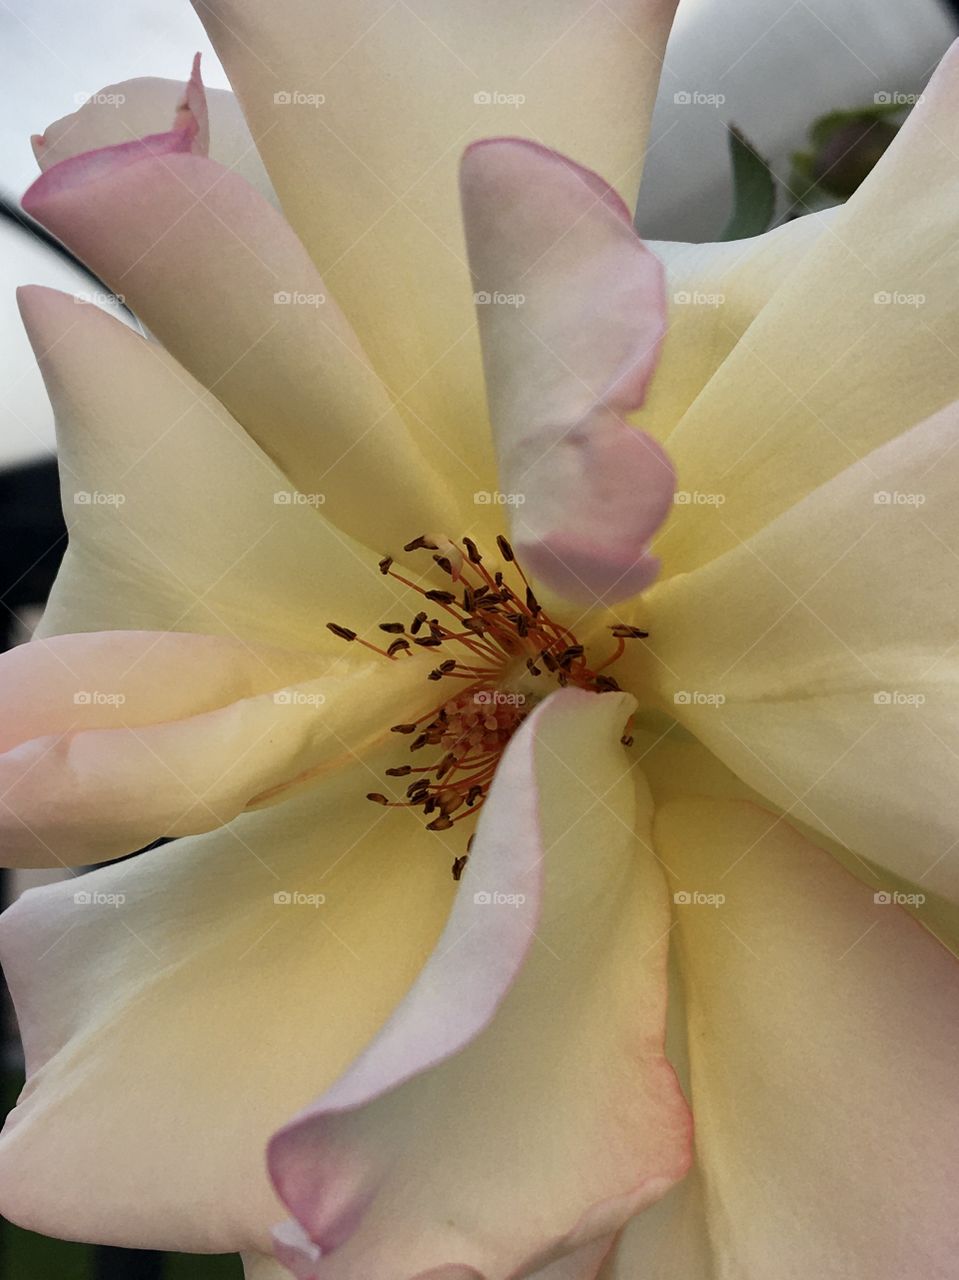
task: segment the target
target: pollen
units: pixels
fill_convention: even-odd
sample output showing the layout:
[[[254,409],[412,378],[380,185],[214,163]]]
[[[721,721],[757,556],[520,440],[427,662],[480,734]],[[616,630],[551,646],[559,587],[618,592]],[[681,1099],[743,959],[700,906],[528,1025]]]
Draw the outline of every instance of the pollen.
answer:
[[[640,628],[618,623],[609,628],[615,643],[611,653],[595,668],[575,635],[543,610],[507,539],[497,537],[500,568],[490,570],[475,542],[466,536],[457,544],[447,538],[420,535],[405,546],[406,552],[424,551],[450,580],[448,588],[422,587],[397,570],[390,556],[379,561],[379,570],[421,596],[423,605],[410,620],[379,623],[384,640],[377,645],[338,623],[327,623],[329,630],[343,640],[363,645],[391,661],[402,660],[419,649],[436,650],[437,663],[425,678],[443,687],[435,707],[415,722],[391,726],[394,733],[409,736],[412,762],[385,770],[390,778],[409,778],[404,799],[394,799],[375,791],[366,798],[383,806],[421,809],[428,831],[445,831],[474,814],[487,796],[499,759],[513,734],[536,704],[556,688],[572,686],[599,694],[620,689],[608,670],[624,652],[626,641],[647,636]],[[459,879],[466,856],[455,859],[452,874]],[[631,745],[627,729],[622,742]]]

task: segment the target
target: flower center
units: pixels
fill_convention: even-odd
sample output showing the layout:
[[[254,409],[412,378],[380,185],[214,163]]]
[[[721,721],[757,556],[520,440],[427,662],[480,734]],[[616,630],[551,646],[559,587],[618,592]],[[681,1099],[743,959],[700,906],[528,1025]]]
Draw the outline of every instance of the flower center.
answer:
[[[405,545],[405,551],[424,550],[450,579],[453,590],[423,588],[398,572],[389,556],[380,561],[379,570],[419,594],[432,608],[422,609],[407,623],[399,621],[378,624],[392,638],[384,648],[333,622],[326,625],[339,638],[364,645],[393,662],[419,648],[435,649],[442,658],[426,679],[454,686],[434,708],[414,722],[392,726],[392,732],[412,736],[410,752],[433,754],[428,764],[404,764],[385,771],[390,777],[412,777],[402,801],[375,792],[366,798],[383,806],[421,808],[431,831],[444,831],[476,811],[485,799],[504,748],[527,714],[554,688],[572,686],[597,693],[620,690],[615,678],[605,673],[621,656],[628,638],[646,638],[647,632],[621,623],[609,627],[617,645],[599,665],[592,667],[584,648],[569,629],[550,617],[539,603],[506,538],[496,537],[504,569],[489,571],[475,542],[465,536],[459,545],[446,538],[423,536]],[[453,861],[453,876],[458,880],[466,861],[466,855]],[[629,746],[628,727],[622,741]]]

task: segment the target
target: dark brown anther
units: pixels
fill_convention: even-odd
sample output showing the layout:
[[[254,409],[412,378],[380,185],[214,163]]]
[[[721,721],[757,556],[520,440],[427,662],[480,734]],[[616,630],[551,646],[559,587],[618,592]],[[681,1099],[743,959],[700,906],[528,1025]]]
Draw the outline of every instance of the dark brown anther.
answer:
[[[379,629],[385,632],[393,634],[402,634],[405,630],[404,624],[400,622],[394,623],[383,623],[379,624]]]
[[[436,544],[429,540],[425,535],[421,535],[410,542],[404,545],[404,550],[408,552],[421,549],[437,550]]]
[[[389,556],[386,556],[378,562],[378,567],[381,574],[386,575],[388,574],[393,563],[393,559]]]
[[[396,766],[398,767],[389,768],[385,771],[388,776],[400,777],[407,776],[412,772],[412,766],[408,765]]]
[[[331,622],[325,625],[335,635],[347,641],[355,641],[357,633],[347,628]]]
[[[401,651],[410,651],[410,645],[408,641],[402,638],[398,638],[391,643],[387,649],[388,656],[392,657]]]
[[[454,881],[459,882],[468,860],[468,855],[463,855],[454,859],[451,870]]]
[[[565,671],[560,670],[557,674],[557,681],[560,686],[564,688],[568,686],[569,682],[569,677]]]
[[[475,784],[468,789],[466,799],[467,806],[472,806],[484,793],[484,787],[480,784]]]
[[[462,543],[466,551],[470,562],[477,565],[482,563],[482,557],[475,543],[470,538],[463,536]]]
[[[501,535],[497,535],[497,544],[504,559],[508,562],[513,562],[515,559],[514,553],[509,543],[505,537]]]
[[[429,795],[423,806],[424,811],[424,815],[428,816],[438,808],[439,802],[435,795]]]
[[[420,749],[428,743],[430,738],[425,733],[418,736],[411,744],[410,748],[411,752]]]
[[[424,610],[416,614],[410,626],[410,633],[416,635],[427,618],[427,614]]]
[[[447,816],[442,814],[431,822],[427,824],[427,829],[433,831],[440,831],[449,829],[453,825],[453,821]]]
[[[441,673],[446,674],[450,672],[456,668],[458,664],[456,659],[448,659],[441,663],[438,669]]]
[[[528,658],[526,661],[526,666],[530,673],[535,676],[541,675],[541,670],[537,667],[532,659]]]
[[[631,747],[634,743],[634,738],[629,735],[623,735],[620,740],[621,744],[626,747]]]
[[[637,627],[624,624],[616,624],[609,628],[613,636],[617,638],[648,638],[649,633]]]
[[[577,658],[582,657],[584,653],[584,647],[581,645],[570,645],[559,656],[558,660],[561,665],[565,665]]]
[[[453,568],[451,563],[448,558],[436,554],[433,558],[436,564],[445,572],[450,576],[453,576]]]
[[[433,589],[425,592],[425,597],[434,602],[444,604],[451,604],[455,603],[456,599],[455,595],[451,592]]]
[[[531,588],[527,587],[525,594],[527,608],[535,615],[541,612],[542,607],[537,600]]]
[[[429,672],[426,678],[430,681],[437,681],[443,678],[443,672],[436,668]]]
[[[463,620],[462,625],[464,629],[477,635],[482,635],[487,632],[488,626],[479,618],[467,618]]]
[[[416,724],[399,724],[401,725],[392,726],[390,731],[393,732],[403,734],[410,734],[415,732],[418,727]]]
[[[496,571],[494,574],[494,582],[497,587],[501,587],[503,585],[504,577],[503,573],[500,571]]]
[[[468,586],[465,586],[463,594],[463,610],[467,613],[472,613],[476,605],[476,598],[474,590]]]
[[[431,635],[430,636],[418,637],[414,640],[415,644],[422,647],[432,648],[439,647],[442,643],[442,637]]]
[[[556,660],[548,650],[545,650],[540,653],[538,660],[541,660],[551,674],[557,672],[557,664]]]
[[[388,806],[390,803],[386,796],[378,793],[368,793],[366,797],[369,800],[381,805]]]
[[[604,675],[598,675],[595,679],[595,684],[598,689],[603,692],[617,692],[621,691],[620,687],[614,678]]]

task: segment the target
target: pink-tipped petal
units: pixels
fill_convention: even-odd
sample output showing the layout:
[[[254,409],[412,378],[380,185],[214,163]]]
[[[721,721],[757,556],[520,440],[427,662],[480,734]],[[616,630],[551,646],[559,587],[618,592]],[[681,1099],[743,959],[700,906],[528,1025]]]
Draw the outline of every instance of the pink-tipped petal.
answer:
[[[209,126],[209,113],[200,71],[201,56],[199,52],[195,54],[189,79],[184,87],[183,93],[177,105],[173,128],[184,131],[190,139],[192,153],[205,156],[209,154],[210,131]]]
[[[22,205],[117,291],[165,348],[227,408],[303,494],[312,496],[326,518],[370,548],[402,557],[404,544],[422,528],[456,529],[457,519],[444,484],[414,444],[405,423],[305,251],[279,212],[241,177],[193,151],[200,124],[161,135],[77,156],[45,171],[24,196]],[[185,96],[196,105],[196,85]]]
[[[331,1088],[273,1138],[268,1156],[278,1192],[320,1254],[322,1280],[412,1280],[425,1274],[523,1275],[608,1238],[627,1218],[661,1196],[687,1168],[689,1128],[685,1105],[663,1051],[667,917],[658,868],[642,852],[649,821],[648,793],[636,795],[618,742],[633,699],[565,689],[532,712],[507,749],[480,820],[469,864],[446,929],[410,993],[376,1039]],[[290,1249],[290,1228],[284,1228],[278,1246]],[[297,1265],[305,1265],[304,1241],[299,1238]]]
[[[468,148],[460,174],[464,216],[486,372],[487,394],[503,490],[513,513],[513,539],[518,551],[550,587],[586,605],[625,599],[649,585],[659,565],[648,553],[649,542],[671,508],[676,475],[661,445],[626,420],[642,406],[665,332],[665,287],[662,267],[633,230],[626,207],[603,179],[547,148],[518,139],[492,139]]]

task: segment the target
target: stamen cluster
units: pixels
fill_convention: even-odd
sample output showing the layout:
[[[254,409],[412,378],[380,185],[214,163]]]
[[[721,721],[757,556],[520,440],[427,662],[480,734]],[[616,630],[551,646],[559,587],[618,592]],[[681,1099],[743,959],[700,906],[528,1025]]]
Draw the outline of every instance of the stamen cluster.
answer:
[[[459,686],[420,719],[391,727],[395,733],[414,736],[409,748],[413,754],[432,747],[440,757],[424,765],[405,764],[386,770],[390,777],[412,777],[401,802],[373,792],[367,799],[385,806],[422,808],[429,830],[443,831],[475,812],[487,795],[500,756],[513,733],[553,683],[599,693],[619,690],[616,680],[604,672],[621,656],[627,639],[647,636],[639,628],[617,624],[610,628],[617,642],[615,649],[598,667],[591,667],[583,648],[571,631],[550,617],[540,605],[507,540],[499,535],[497,543],[504,569],[489,571],[475,542],[465,536],[460,544],[421,535],[405,546],[406,552],[424,550],[451,580],[452,590],[422,587],[396,570],[390,556],[380,561],[379,570],[420,595],[431,607],[420,609],[409,622],[386,622],[378,625],[391,639],[382,647],[333,622],[326,626],[341,639],[359,643],[393,661],[420,648],[446,654],[426,678],[434,682],[458,682]],[[452,873],[458,879],[466,857],[455,860]]]

